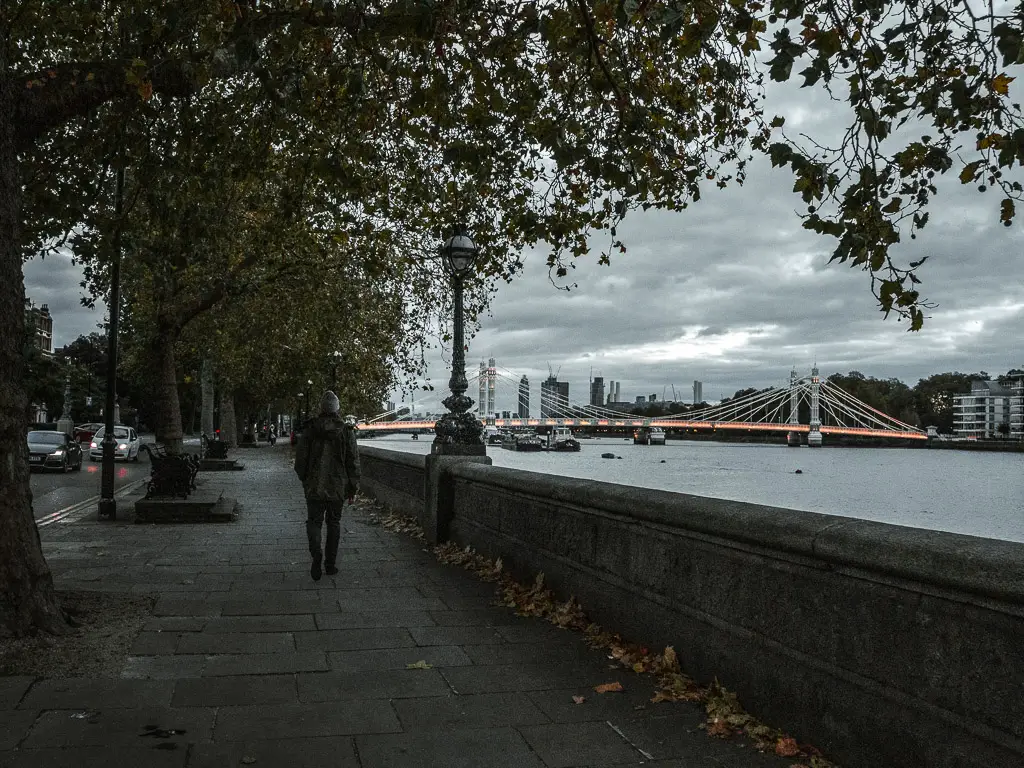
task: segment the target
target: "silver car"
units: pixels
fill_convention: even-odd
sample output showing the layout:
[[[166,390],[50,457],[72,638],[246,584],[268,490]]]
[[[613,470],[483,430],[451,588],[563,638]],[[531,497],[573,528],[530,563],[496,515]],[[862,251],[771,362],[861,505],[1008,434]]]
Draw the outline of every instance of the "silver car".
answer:
[[[114,458],[134,461],[138,461],[141,443],[135,428],[115,424],[114,429],[115,444],[114,449]],[[103,453],[102,443],[105,433],[105,427],[100,427],[93,436],[89,450],[90,459],[94,461],[101,460]]]

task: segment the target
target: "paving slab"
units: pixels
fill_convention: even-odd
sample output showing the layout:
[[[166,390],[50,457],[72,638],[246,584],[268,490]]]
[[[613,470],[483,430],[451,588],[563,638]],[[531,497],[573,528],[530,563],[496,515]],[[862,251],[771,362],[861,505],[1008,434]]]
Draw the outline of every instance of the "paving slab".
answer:
[[[407,669],[408,665],[424,662],[434,667],[456,667],[473,663],[459,646],[432,646],[425,647],[329,652],[330,667],[334,670],[352,672],[389,669]]]
[[[486,728],[550,723],[550,719],[523,693],[508,692],[470,695],[448,695],[443,697],[415,698],[394,701],[393,705],[405,730],[436,730],[442,732],[452,728]]]
[[[176,742],[166,742],[174,747],[168,749],[162,742],[140,747],[118,745],[54,749],[22,749],[16,752],[0,753],[0,768],[108,768],[124,766],[144,766],[148,768],[185,768],[189,750],[178,746]]]
[[[607,765],[642,759],[646,756],[631,745],[608,723],[587,722],[582,723],[523,726],[518,729],[527,742],[549,768],[571,768],[582,765],[592,766]]]
[[[124,709],[169,705],[174,685],[173,681],[157,680],[123,680],[104,678],[73,678],[60,680],[42,680],[33,685],[18,708],[35,710]]]
[[[188,756],[187,768],[224,768],[247,765],[260,766],[286,766],[290,768],[360,768],[353,737],[291,738],[242,742],[226,742],[195,745]]]
[[[24,748],[33,749],[63,747],[118,745],[123,746],[144,746],[176,744],[178,749],[197,742],[211,739],[216,712],[214,708],[189,708],[144,707],[129,709],[84,710],[78,711],[58,710],[41,713],[23,743]]]
[[[184,634],[177,645],[176,654],[243,654],[266,653],[290,653],[296,650],[293,634],[289,632],[277,632],[203,633]]]
[[[171,705],[178,707],[201,706],[239,706],[253,704],[298,703],[295,675],[240,675],[214,678],[201,678],[183,679],[176,681]]]
[[[368,672],[334,672],[301,674],[297,675],[298,696],[301,702],[314,702],[359,699],[398,699],[408,697],[430,697],[447,696],[453,692],[438,670],[434,669],[375,670]]]
[[[18,746],[26,736],[39,715],[38,710],[24,711],[16,711],[6,710],[0,712],[0,750],[11,750]]]
[[[428,731],[418,731],[389,736],[360,736],[355,740],[363,768],[543,768],[544,764],[518,732],[510,728],[452,729],[443,733]]]
[[[390,703],[385,700],[356,700],[278,705],[256,705],[220,708],[217,721],[215,741],[246,741],[259,739],[300,738],[400,732],[401,726]]]
[[[416,610],[389,610],[385,609],[356,611],[340,609],[336,612],[328,613],[317,613],[315,617],[317,629],[323,630],[396,627],[430,626],[435,624],[431,612]]]
[[[9,677],[0,677],[0,710],[6,710],[15,708],[33,683],[34,678],[26,676],[13,676]]]
[[[314,650],[337,651],[411,647],[417,645],[411,633],[413,630],[397,627],[379,627],[373,628],[330,630],[294,633],[295,647],[299,650]]]

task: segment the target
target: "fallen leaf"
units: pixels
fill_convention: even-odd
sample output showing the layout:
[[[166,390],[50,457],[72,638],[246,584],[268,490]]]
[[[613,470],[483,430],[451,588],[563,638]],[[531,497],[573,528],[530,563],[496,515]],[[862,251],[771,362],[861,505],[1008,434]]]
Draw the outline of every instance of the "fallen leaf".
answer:
[[[406,669],[431,669],[432,665],[428,663],[425,660],[421,660],[414,663],[407,664]]]
[[[616,681],[609,683],[597,685],[594,689],[597,693],[620,692],[624,690],[622,684]]]
[[[707,731],[708,735],[720,738],[726,738],[732,735],[732,730],[724,720],[716,719],[709,722],[707,726]]]
[[[775,741],[775,754],[782,758],[796,758],[800,753],[800,744],[798,744],[796,739],[791,736],[786,736]]]
[[[249,765],[254,764],[258,761],[256,758],[249,756],[244,756],[241,761],[244,764]]]
[[[801,751],[795,739],[791,737],[785,737],[777,740],[775,747],[775,753],[782,757],[794,757],[799,755]]]
[[[575,695],[572,698],[575,704],[580,704],[584,703],[587,699],[583,696]]]

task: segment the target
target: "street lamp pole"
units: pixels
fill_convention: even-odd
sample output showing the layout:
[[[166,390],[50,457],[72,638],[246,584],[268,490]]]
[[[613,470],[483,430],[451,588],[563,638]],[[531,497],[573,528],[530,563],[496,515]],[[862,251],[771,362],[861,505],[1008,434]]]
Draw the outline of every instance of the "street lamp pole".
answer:
[[[108,336],[107,385],[106,391],[104,436],[102,442],[102,465],[101,488],[98,512],[100,517],[107,517],[111,520],[116,519],[116,502],[114,498],[114,454],[115,450],[114,421],[116,398],[117,343],[119,320],[121,242],[124,176],[124,166],[117,169],[115,193],[115,211],[116,223],[113,237],[110,279],[111,283],[108,310],[109,315]]]
[[[483,425],[470,411],[475,402],[465,395],[468,385],[465,372],[464,315],[464,280],[471,270],[479,251],[472,239],[459,227],[455,235],[442,247],[441,252],[451,272],[454,295],[454,317],[452,371],[449,386],[452,394],[442,402],[449,411],[435,425],[435,438],[432,445],[432,453],[449,455],[486,456],[486,447],[483,441]]]

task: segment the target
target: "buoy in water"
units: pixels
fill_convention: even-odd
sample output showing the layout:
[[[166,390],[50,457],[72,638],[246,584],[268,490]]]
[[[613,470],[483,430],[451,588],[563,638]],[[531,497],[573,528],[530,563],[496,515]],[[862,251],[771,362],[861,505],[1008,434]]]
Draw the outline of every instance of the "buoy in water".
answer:
[[[801,469],[796,469],[794,473],[795,474],[801,474],[803,473]]]

